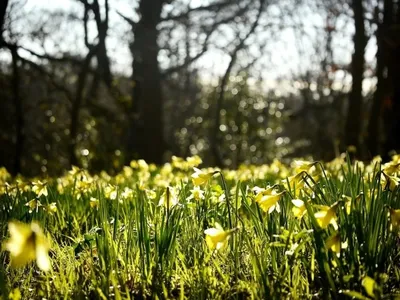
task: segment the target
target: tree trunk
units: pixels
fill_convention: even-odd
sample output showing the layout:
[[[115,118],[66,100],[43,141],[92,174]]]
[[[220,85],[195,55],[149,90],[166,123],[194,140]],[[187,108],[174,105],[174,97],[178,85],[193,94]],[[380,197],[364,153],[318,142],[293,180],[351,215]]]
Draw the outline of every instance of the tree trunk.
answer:
[[[132,77],[134,85],[133,90],[133,106],[130,115],[130,132],[127,144],[128,157],[132,158],[134,153],[149,162],[154,163],[161,164],[163,160],[163,156],[165,149],[165,145],[163,137],[163,99],[161,89],[161,75],[158,63],[158,57],[159,47],[157,43],[158,33],[157,26],[160,22],[161,12],[163,4],[163,0],[141,0],[139,7],[141,18],[134,28],[134,41],[131,49],[133,56],[133,73]]]
[[[381,153],[381,142],[382,124],[383,100],[387,92],[385,87],[387,78],[384,73],[387,65],[387,62],[385,58],[388,55],[384,40],[384,35],[388,28],[391,22],[393,5],[392,0],[384,0],[383,20],[381,25],[379,22],[379,9],[377,5],[375,19],[377,20],[378,26],[376,33],[377,45],[376,62],[377,60],[376,70],[377,84],[370,113],[368,128],[367,146],[371,156],[375,156]]]
[[[18,65],[18,55],[16,46],[12,46],[10,49],[12,56],[12,67],[13,71],[12,84],[13,97],[15,109],[15,134],[16,138],[15,145],[15,149],[14,164],[13,171],[14,175],[21,173],[21,161],[25,136],[24,135],[24,123],[22,103],[20,93],[20,75]]]
[[[391,98],[386,105],[385,117],[387,117],[386,130],[386,139],[384,155],[386,156],[385,159],[389,159],[389,152],[393,150],[399,153],[400,149],[400,141],[398,137],[400,130],[400,76],[398,75],[400,71],[400,32],[399,27],[400,21],[398,18],[395,25],[389,30],[391,31],[387,39],[388,46],[390,51],[389,53],[388,76],[388,80],[391,80],[393,89],[393,93]],[[400,17],[399,12],[396,14]],[[400,10],[399,6],[397,10]]]
[[[354,145],[360,151],[360,136],[362,125],[362,104],[363,100],[362,93],[362,87],[364,67],[364,55],[366,43],[364,20],[364,10],[362,0],[352,0],[352,7],[354,15],[355,26],[354,43],[354,52],[352,58],[351,75],[352,73],[352,89],[350,94],[348,112],[345,129],[346,131],[346,137],[345,141],[347,146]]]

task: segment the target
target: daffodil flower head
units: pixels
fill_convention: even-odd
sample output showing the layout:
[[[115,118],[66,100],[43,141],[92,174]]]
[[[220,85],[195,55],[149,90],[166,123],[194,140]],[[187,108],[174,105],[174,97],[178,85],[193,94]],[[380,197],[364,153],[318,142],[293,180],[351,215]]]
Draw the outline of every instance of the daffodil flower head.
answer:
[[[53,203],[50,203],[44,206],[44,210],[50,214],[52,214],[56,212],[57,212],[57,206],[56,202],[51,202]]]
[[[376,283],[374,279],[368,276],[365,276],[362,281],[362,283],[361,283],[364,288],[366,292],[370,297],[375,298],[375,291]]]
[[[96,198],[92,197],[91,196],[90,201],[89,203],[91,208],[96,208],[96,210],[99,206],[99,200]]]
[[[305,171],[302,171],[297,174],[293,176],[288,177],[288,178],[283,180],[283,183],[286,184],[289,182],[289,188],[292,190],[297,189],[295,190],[299,190],[303,188],[305,183],[305,181],[303,177],[304,175],[305,177],[306,173]]]
[[[192,167],[196,167],[202,163],[202,159],[199,156],[195,155],[196,156],[188,157],[187,156],[186,160],[189,166]]]
[[[213,175],[213,173],[209,172],[207,173],[195,167],[193,168],[195,172],[191,176],[193,184],[193,185],[198,186],[202,185],[208,182],[208,181]]]
[[[384,188],[387,189],[388,189],[393,192],[399,184],[400,183],[400,179],[399,178],[395,176],[391,176],[387,175],[386,174],[382,172],[382,173],[384,177],[382,181],[381,182]]]
[[[278,202],[281,198],[285,191],[278,193],[276,193],[273,189],[273,187],[271,187],[263,191],[256,195],[255,200],[263,211],[266,212],[271,213],[275,210],[280,213],[280,206]]]
[[[390,226],[390,230],[391,230],[395,229],[400,228],[400,209],[397,209],[389,208],[390,219],[391,223]]]
[[[299,219],[300,219],[304,216],[307,211],[304,201],[299,199],[292,199],[291,201],[294,206],[293,205],[292,211],[295,217]]]
[[[400,172],[400,163],[397,163],[393,161],[387,163],[383,166],[382,170],[385,174],[389,175],[393,175],[399,172]]]
[[[216,227],[207,229],[203,232],[206,234],[206,243],[208,247],[212,250],[221,250],[225,248],[226,248],[230,235],[237,229],[229,230],[225,231],[219,223],[215,222],[215,226]]]
[[[312,162],[300,160],[294,160],[292,164],[292,166],[296,171],[297,172],[303,172],[301,171],[309,172],[310,169],[318,163],[316,162]]]
[[[158,205],[159,206],[163,206],[167,208],[171,208],[175,206],[179,203],[178,193],[175,188],[171,187],[168,186],[163,194],[160,198]]]
[[[327,248],[333,251],[338,256],[340,256],[340,252],[342,248],[343,249],[347,247],[347,243],[342,243],[341,240],[339,232],[337,232],[331,236],[327,239],[325,243]]]
[[[26,224],[12,221],[8,224],[10,235],[10,239],[4,243],[4,249],[10,252],[11,262],[11,267],[21,267],[36,259],[38,267],[43,271],[49,271],[51,267],[50,259],[48,255],[48,252],[50,248],[50,243],[37,223]]]
[[[39,197],[43,195],[46,196],[48,196],[47,183],[39,180],[37,181],[32,182],[33,188],[32,186],[32,191]]]
[[[191,192],[191,195],[186,199],[189,201],[193,199],[197,201],[204,199],[204,192],[199,186],[195,186],[190,192]]]
[[[336,210],[339,204],[339,202],[335,202],[332,206],[323,206],[321,207],[322,209],[314,214],[319,226],[323,229],[325,229],[330,225],[328,224],[332,224],[336,231],[338,227],[336,220],[337,220]]]
[[[117,189],[117,187],[110,184],[104,188],[104,195],[108,198],[112,200],[114,200],[116,199],[118,194]]]
[[[39,208],[39,207],[43,206],[39,200],[37,199],[33,199],[31,200],[24,205],[28,207],[29,207],[29,213],[32,213],[34,211],[38,212]]]

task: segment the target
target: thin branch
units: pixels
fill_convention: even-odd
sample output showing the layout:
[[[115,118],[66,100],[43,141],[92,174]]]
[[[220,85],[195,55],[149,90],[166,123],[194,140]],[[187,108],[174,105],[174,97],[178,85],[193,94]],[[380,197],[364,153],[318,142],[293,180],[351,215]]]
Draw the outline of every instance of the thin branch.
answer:
[[[219,89],[219,95],[217,99],[215,115],[215,119],[214,127],[212,131],[211,140],[211,148],[214,156],[216,160],[216,164],[221,167],[223,163],[221,155],[219,151],[218,144],[218,135],[221,117],[220,112],[222,108],[222,104],[224,99],[224,95],[225,91],[231,71],[236,62],[238,53],[245,47],[245,43],[248,39],[254,32],[258,25],[266,3],[266,0],[259,0],[260,3],[258,11],[257,16],[246,36],[241,39],[231,54],[231,59],[223,77]]]
[[[132,29],[133,30],[134,30],[137,24],[137,23],[132,20],[121,13],[117,11],[116,13],[121,17],[130,25],[131,25]]]

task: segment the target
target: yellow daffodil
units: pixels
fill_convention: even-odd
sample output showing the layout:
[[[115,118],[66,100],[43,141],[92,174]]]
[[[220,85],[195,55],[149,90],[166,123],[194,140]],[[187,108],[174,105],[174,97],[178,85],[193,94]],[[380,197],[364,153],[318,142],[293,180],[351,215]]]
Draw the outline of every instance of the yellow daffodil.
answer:
[[[191,195],[186,199],[189,201],[193,199],[197,201],[204,199],[204,192],[199,186],[195,186],[191,191]]]
[[[293,205],[292,211],[295,217],[301,219],[307,211],[304,201],[303,201],[299,199],[293,199],[291,201],[294,206]]]
[[[121,194],[121,199],[127,200],[128,199],[132,199],[133,197],[133,190],[127,187],[126,186]]]
[[[391,231],[393,228],[399,228],[400,226],[400,209],[397,209],[389,208],[390,214],[391,225],[390,227]]]
[[[261,191],[256,195],[255,200],[264,212],[272,213],[275,209],[278,212],[280,212],[280,207],[278,201],[279,201],[281,197],[285,192],[276,193],[273,189],[273,187],[268,188],[268,189]]]
[[[389,162],[384,165],[382,169],[383,172],[388,175],[392,175],[396,173],[400,172],[400,163]]]
[[[146,189],[145,188],[145,192],[148,199],[155,199],[157,195],[155,191],[154,190]]]
[[[178,194],[178,193],[175,189],[171,187],[167,187],[166,190],[160,198],[160,200],[158,204],[159,206],[163,206],[167,208],[171,208],[175,206],[179,203]]]
[[[215,222],[215,226],[216,227],[207,229],[203,232],[206,234],[206,242],[208,247],[212,250],[219,250],[223,249],[227,246],[228,240],[230,236],[236,229],[229,230],[225,231],[219,223]]]
[[[8,225],[10,234],[10,238],[4,245],[5,249],[10,252],[11,260],[11,266],[16,267],[21,267],[36,259],[37,264],[40,269],[44,271],[49,271],[51,267],[50,259],[48,253],[50,247],[50,243],[43,233],[42,230],[38,224],[34,222],[30,224],[26,224],[18,222],[10,222]]]
[[[33,188],[32,186],[32,191],[39,197],[43,195],[46,196],[48,196],[47,183],[39,180],[35,182],[32,182]]]
[[[292,164],[292,166],[296,172],[303,172],[301,171],[309,172],[310,169],[317,164],[317,162],[313,162],[298,160],[294,160]]]
[[[193,168],[195,172],[191,176],[193,184],[193,185],[198,186],[202,185],[208,182],[208,181],[213,175],[213,173],[207,173],[195,167]]]
[[[112,200],[115,200],[117,197],[117,187],[114,186],[109,184],[110,185],[107,185],[104,189],[104,193],[107,199],[108,198]]]
[[[34,211],[38,212],[39,207],[43,206],[42,205],[41,202],[37,199],[33,199],[31,200],[24,205],[29,207],[29,213],[32,213]]]
[[[292,190],[297,189],[295,190],[299,190],[303,188],[305,183],[305,181],[303,177],[304,175],[305,177],[306,173],[305,171],[302,171],[297,174],[293,176],[287,178],[287,181],[285,178],[283,181],[284,184],[288,184],[286,183],[289,182],[289,188]]]
[[[91,196],[90,201],[89,203],[91,208],[98,208],[99,206],[99,200],[96,198],[92,197]]]
[[[55,202],[54,202],[52,203],[51,203],[47,205],[44,206],[44,210],[50,214],[52,214],[56,212],[57,212],[57,207]]]
[[[400,181],[400,179],[399,178],[395,176],[390,176],[385,174],[385,173],[381,173],[383,174],[383,179],[381,182],[383,187],[390,190],[390,191],[394,191],[397,186],[399,185]]]
[[[195,167],[196,167],[202,163],[202,159],[198,156],[197,155],[190,157],[185,158],[187,159],[186,160],[188,164],[188,166],[192,168]]]
[[[374,279],[368,276],[365,276],[362,281],[362,285],[364,288],[366,292],[370,297],[375,298],[375,294],[374,291],[376,283]]]
[[[331,224],[333,225],[335,229],[338,229],[336,219],[337,219],[336,210],[338,206],[338,201],[331,206],[322,206],[320,211],[319,211],[314,215],[318,223],[321,228],[325,229]]]
[[[326,240],[326,247],[334,252],[338,255],[340,255],[340,253],[342,246],[340,237],[339,233],[335,233]]]

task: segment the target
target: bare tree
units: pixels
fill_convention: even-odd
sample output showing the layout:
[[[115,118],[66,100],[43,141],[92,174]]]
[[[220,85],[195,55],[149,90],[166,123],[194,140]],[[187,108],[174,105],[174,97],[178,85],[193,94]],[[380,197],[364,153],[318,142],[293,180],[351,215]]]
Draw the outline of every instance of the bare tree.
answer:
[[[365,32],[365,22],[363,2],[362,0],[352,0],[351,5],[352,11],[353,9],[355,30],[353,41],[354,39],[354,52],[352,58],[351,72],[352,76],[352,88],[349,97],[349,104],[347,118],[345,128],[345,139],[346,145],[353,145],[359,148],[360,144],[360,137],[363,119],[362,118],[362,103],[363,105],[362,86],[365,60],[364,55],[367,39]]]
[[[177,13],[173,11],[165,17],[160,17],[166,1],[156,0],[149,1],[141,0],[138,8],[140,19],[137,23],[120,14],[131,26],[134,40],[131,46],[131,52],[133,57],[132,74],[133,87],[132,96],[133,104],[130,113],[130,122],[127,143],[127,152],[131,154],[135,153],[151,162],[161,163],[167,146],[164,140],[163,131],[164,126],[163,113],[164,101],[160,83],[168,76],[188,66],[201,57],[207,50],[211,35],[220,25],[231,22],[237,17],[241,15],[248,9],[249,5],[242,5],[237,1],[219,0],[206,5],[193,8],[189,6],[184,10]],[[157,61],[160,48],[156,40],[159,35],[158,25],[170,22],[180,22],[197,13],[207,13],[212,14],[202,29],[206,36],[201,51],[196,55],[186,58],[183,63],[172,66],[165,70],[161,70]]]

